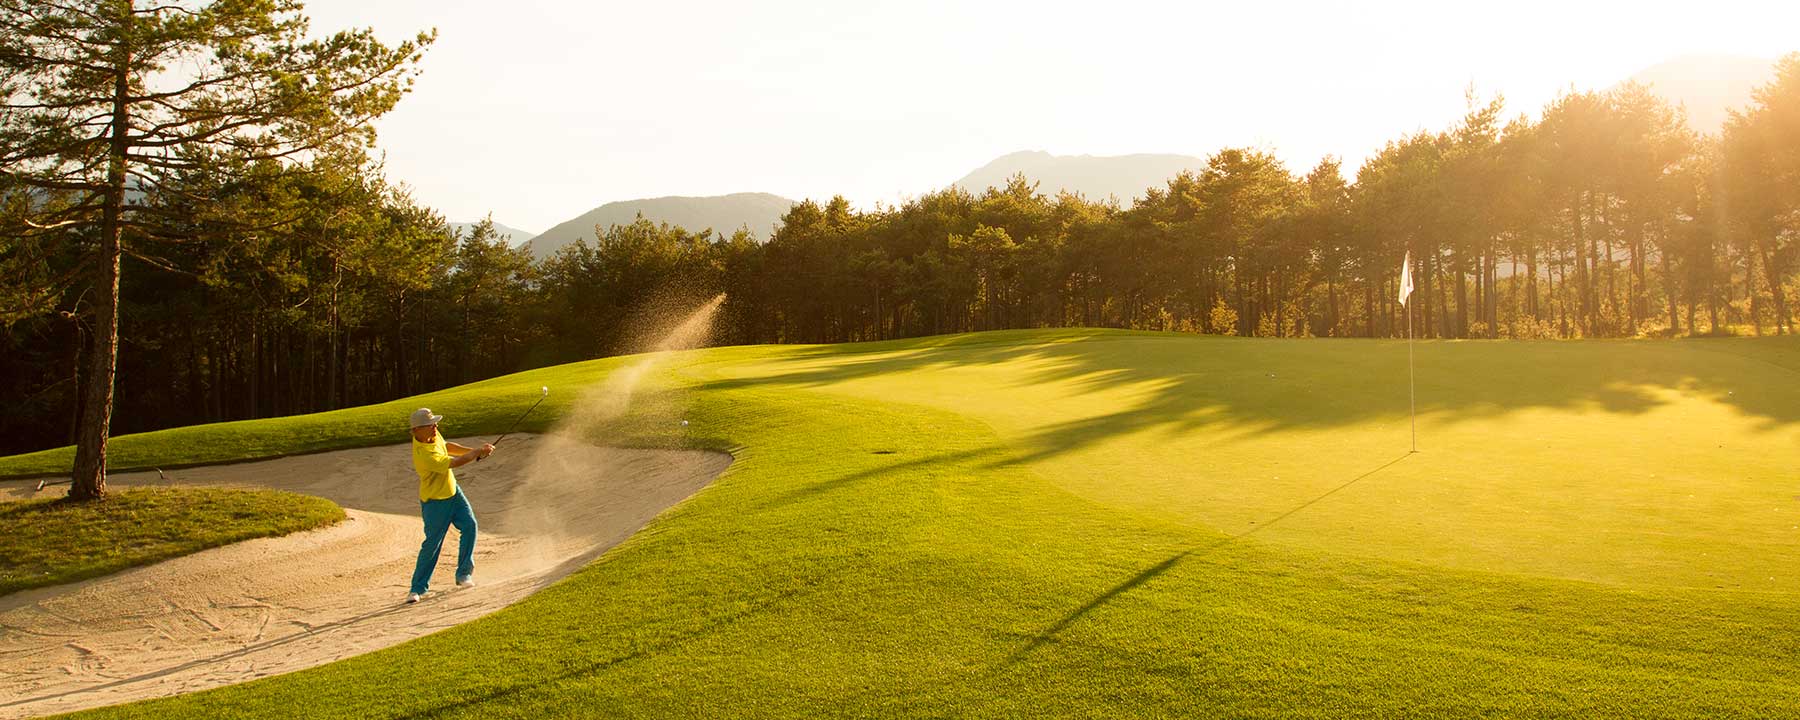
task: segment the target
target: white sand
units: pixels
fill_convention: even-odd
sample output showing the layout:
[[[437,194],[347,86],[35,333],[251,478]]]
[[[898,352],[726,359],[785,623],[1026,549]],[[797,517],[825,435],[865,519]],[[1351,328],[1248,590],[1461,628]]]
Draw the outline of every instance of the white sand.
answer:
[[[97,579],[0,597],[0,718],[28,717],[184,693],[302,669],[400,643],[496,611],[570,573],[714,479],[732,460],[720,453],[597,448],[555,436],[510,435],[493,457],[457,470],[480,524],[475,588],[453,588],[456,530],[448,532],[428,599],[416,605],[402,604],[423,532],[408,447],[401,445],[169,472],[169,484],[271,487],[329,498],[345,508],[350,518],[328,529],[238,543]],[[153,472],[110,476],[113,487],[163,484]],[[0,499],[15,500],[35,496],[30,482],[8,482]],[[67,486],[50,486],[42,495],[63,494]]]

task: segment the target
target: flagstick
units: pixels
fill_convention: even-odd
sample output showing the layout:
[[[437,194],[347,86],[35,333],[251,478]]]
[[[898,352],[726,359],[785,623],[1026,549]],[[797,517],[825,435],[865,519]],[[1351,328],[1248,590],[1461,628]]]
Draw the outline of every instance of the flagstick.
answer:
[[[1416,393],[1414,377],[1413,346],[1413,331],[1410,312],[1410,302],[1405,303],[1407,319],[1407,330],[1409,357],[1409,403],[1411,416],[1412,434],[1412,444],[1410,452],[1416,453]]]
[[[1410,249],[1403,257],[1401,272],[1398,281],[1398,300],[1405,306],[1406,330],[1408,345],[1409,394],[1409,408],[1411,423],[1411,448],[1408,454],[1417,452],[1416,401],[1416,389],[1414,365],[1413,328],[1411,317],[1410,297],[1413,290],[1410,268]]]

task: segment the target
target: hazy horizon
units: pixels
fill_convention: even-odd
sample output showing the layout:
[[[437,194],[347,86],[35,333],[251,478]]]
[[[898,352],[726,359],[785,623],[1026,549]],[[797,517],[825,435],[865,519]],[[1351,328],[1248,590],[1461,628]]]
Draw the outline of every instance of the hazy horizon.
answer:
[[[1686,4],[1523,4],[1489,15],[1454,13],[1432,3],[1399,3],[1371,9],[1299,2],[1225,9],[1126,4],[1103,8],[1041,3],[880,3],[855,6],[793,2],[750,6],[677,3],[605,7],[517,1],[503,13],[483,5],[440,6],[418,0],[369,3],[311,0],[306,7],[316,33],[369,25],[390,42],[435,26],[440,38],[426,54],[415,91],[378,125],[389,177],[412,186],[418,199],[458,222],[485,217],[536,233],[608,201],[762,191],[800,200],[842,194],[863,208],[938,189],[1003,154],[1030,149],[1061,155],[1182,154],[1204,157],[1228,145],[1267,148],[1300,173],[1329,153],[1341,157],[1348,173],[1389,140],[1454,122],[1465,110],[1464,91],[1506,96],[1509,116],[1535,114],[1561,91],[1604,89],[1651,65],[1688,55],[1719,54],[1772,58],[1800,48],[1785,32],[1800,10],[1723,2],[1697,17]]]

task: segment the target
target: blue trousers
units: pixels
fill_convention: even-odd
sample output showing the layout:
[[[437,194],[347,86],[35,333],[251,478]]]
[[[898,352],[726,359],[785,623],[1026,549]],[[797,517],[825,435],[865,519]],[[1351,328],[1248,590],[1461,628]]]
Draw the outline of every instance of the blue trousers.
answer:
[[[457,569],[458,580],[472,575],[474,569],[473,552],[477,535],[477,524],[472,508],[459,487],[454,495],[448,498],[421,502],[425,536],[421,546],[411,583],[411,593],[426,593],[440,553],[441,546],[450,526],[455,525],[459,534],[459,547]]]

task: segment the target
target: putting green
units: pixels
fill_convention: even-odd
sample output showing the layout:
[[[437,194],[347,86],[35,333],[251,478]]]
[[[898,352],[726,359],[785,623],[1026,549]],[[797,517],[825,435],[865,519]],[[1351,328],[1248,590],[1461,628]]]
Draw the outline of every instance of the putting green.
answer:
[[[990,460],[1024,463],[1064,489],[1105,504],[1146,511],[1231,534],[1254,531],[1258,539],[1331,551],[1462,568],[1617,583],[1788,592],[1800,586],[1800,484],[1794,481],[1800,446],[1800,379],[1784,341],[1423,343],[1416,346],[1420,453],[1410,454],[1405,343],[1352,341],[1302,342],[1068,331],[1032,334],[1000,333],[888,345],[816,348],[758,363],[720,365],[721,376],[928,405],[985,421],[1007,442]]]
[[[608,444],[682,444],[735,451],[726,474],[584,569],[507,610],[403,645],[276,678],[93,713],[105,717],[1085,716],[1096,717],[1799,717],[1795,503],[1800,338],[1533,343],[1419,343],[1420,454],[1408,455],[1404,343],[1348,340],[1272,341],[1106,331],[984,333],[863,345],[725,348],[679,354],[651,370],[627,417],[588,438]],[[531,371],[376,407],[115,438],[114,447],[133,462],[181,462],[391,442],[406,411],[423,404],[450,416],[456,433],[500,432],[548,385],[553,391],[532,431],[578,411],[575,389],[639,373],[641,358],[616,358]],[[0,460],[0,476],[67,464],[67,450]]]

